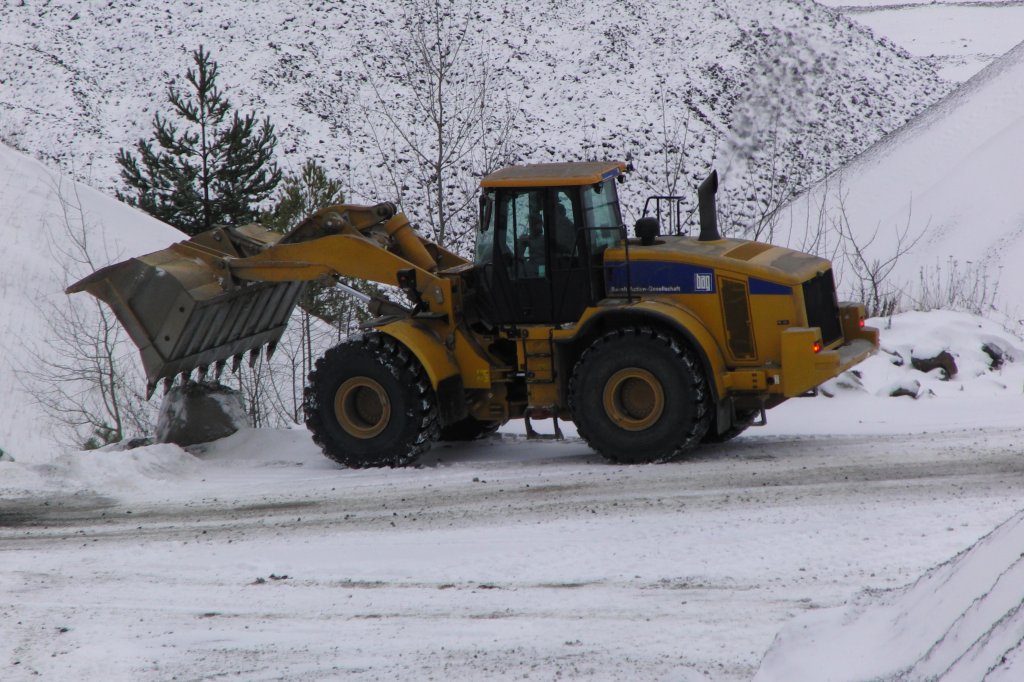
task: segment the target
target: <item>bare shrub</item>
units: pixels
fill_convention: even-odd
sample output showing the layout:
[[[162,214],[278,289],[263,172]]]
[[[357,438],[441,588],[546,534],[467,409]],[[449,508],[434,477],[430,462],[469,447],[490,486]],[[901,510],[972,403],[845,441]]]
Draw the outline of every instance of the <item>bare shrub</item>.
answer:
[[[944,265],[938,262],[933,266],[925,266],[920,269],[916,288],[910,298],[914,310],[927,311],[939,309],[959,310],[977,315],[987,315],[996,309],[1002,265],[998,268],[995,274],[991,274],[985,264],[968,261],[961,261],[949,255]]]
[[[93,297],[79,296],[41,303],[48,326],[46,338],[30,352],[31,365],[23,368],[20,379],[24,388],[40,405],[56,426],[57,439],[68,445],[90,449],[151,433],[156,412],[146,399],[144,379],[135,349],[108,307]],[[51,255],[65,274],[65,286],[113,260],[105,242],[93,240],[92,235],[101,234],[100,226],[89,223],[75,185],[67,190],[56,180],[53,187],[61,210],[58,226],[49,226]]]

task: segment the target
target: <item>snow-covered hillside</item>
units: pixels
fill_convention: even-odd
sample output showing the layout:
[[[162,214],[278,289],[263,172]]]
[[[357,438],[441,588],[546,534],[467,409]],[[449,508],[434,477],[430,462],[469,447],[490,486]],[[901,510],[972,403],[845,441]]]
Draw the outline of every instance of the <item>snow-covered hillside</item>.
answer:
[[[1018,155],[1024,144],[1024,48],[1023,42],[898,132],[883,139],[845,168],[781,213],[774,240],[800,249],[817,240],[816,248],[848,264],[842,271],[842,285],[849,293],[857,281],[836,235],[836,227],[845,224],[869,262],[886,260],[895,253],[900,239],[909,250],[897,263],[889,281],[905,293],[904,303],[912,307],[923,298],[933,299],[944,290],[979,291],[977,296],[1014,318],[1022,316],[1017,293],[1024,288],[1024,270],[1019,265],[1024,257],[1024,203],[1019,188],[1024,185],[1024,168]]]
[[[841,16],[808,0],[707,1],[559,0],[509,4],[501,0],[455,0],[456,13],[468,15],[475,59],[492,64],[493,105],[519,110],[517,157],[529,161],[637,156],[640,181],[628,185],[634,212],[642,195],[669,190],[664,165],[683,161],[681,192],[688,194],[714,163],[727,173],[722,201],[740,226],[754,219],[782,186],[818,178],[925,108],[948,89],[928,66]],[[149,3],[3,2],[0,29],[0,139],[109,191],[116,183],[115,152],[150,134],[153,113],[165,109],[165,86],[184,72],[190,51],[203,43],[221,65],[221,80],[237,107],[269,115],[279,128],[281,164],[294,171],[309,157],[317,157],[344,179],[354,199],[395,200],[387,169],[410,175],[401,154],[382,165],[382,154],[368,130],[366,107],[404,111],[409,93],[394,82],[393,43],[407,39],[397,3],[367,0],[327,4],[296,0],[268,3],[221,0],[210,2]],[[411,194],[405,211],[422,218],[426,202]],[[378,103],[366,75],[385,87],[386,104]]]

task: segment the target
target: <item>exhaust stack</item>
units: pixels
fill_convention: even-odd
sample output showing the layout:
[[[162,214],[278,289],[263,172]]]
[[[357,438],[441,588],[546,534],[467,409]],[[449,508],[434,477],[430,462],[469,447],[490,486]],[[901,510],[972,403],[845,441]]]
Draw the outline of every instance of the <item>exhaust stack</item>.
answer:
[[[717,218],[716,195],[718,187],[718,177],[717,170],[713,170],[709,176],[698,186],[698,194],[700,225],[700,233],[698,241],[714,241],[722,239],[717,227]]]

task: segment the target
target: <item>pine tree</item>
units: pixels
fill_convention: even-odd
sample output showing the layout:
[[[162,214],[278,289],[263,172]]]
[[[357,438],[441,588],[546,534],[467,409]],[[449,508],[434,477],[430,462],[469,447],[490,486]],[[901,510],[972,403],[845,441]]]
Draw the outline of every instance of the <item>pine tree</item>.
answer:
[[[342,203],[344,200],[341,182],[328,176],[325,169],[311,158],[303,166],[299,174],[286,176],[283,180],[273,209],[262,217],[261,221],[264,226],[283,233],[290,230],[315,211],[329,205]]]
[[[257,220],[259,204],[270,196],[281,179],[281,173],[272,160],[277,138],[268,117],[258,122],[254,113],[240,117],[217,85],[218,66],[201,46],[191,54],[195,65],[184,74],[189,87],[183,92],[172,84],[168,88],[168,98],[175,121],[158,113],[154,117],[153,140],[139,140],[136,147],[139,158],[122,148],[116,157],[128,192],[118,194],[118,198],[193,236],[220,224],[237,225]]]
[[[342,203],[344,199],[341,182],[328,176],[324,168],[312,159],[306,162],[298,174],[286,176],[283,180],[273,208],[261,217],[261,223],[270,229],[284,233],[289,231],[314,212],[329,205]],[[334,288],[332,284],[312,282],[306,289],[299,302],[300,307],[306,312],[336,327],[343,333],[350,333],[352,327],[368,317],[365,307],[347,295]],[[345,284],[371,295],[380,295],[379,287],[370,282],[344,279]],[[308,320],[304,320],[304,329],[308,324]]]

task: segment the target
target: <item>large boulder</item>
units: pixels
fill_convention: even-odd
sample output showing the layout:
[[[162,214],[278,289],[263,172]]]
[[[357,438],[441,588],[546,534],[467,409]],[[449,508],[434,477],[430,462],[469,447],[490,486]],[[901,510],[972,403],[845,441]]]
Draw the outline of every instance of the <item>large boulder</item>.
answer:
[[[159,413],[155,435],[156,442],[176,444],[183,447],[212,441],[231,435],[247,424],[247,416],[240,393],[219,383],[187,382],[173,387],[165,394]]]

